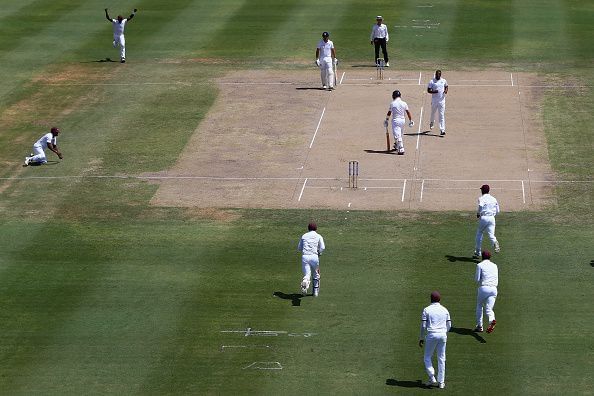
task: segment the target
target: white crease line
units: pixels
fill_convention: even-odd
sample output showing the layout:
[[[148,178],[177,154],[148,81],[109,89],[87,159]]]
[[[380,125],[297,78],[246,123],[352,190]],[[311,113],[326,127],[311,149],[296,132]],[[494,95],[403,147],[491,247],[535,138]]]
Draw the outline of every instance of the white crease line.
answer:
[[[345,76],[346,72],[343,72],[340,80],[339,84],[342,85],[343,80]]]
[[[525,205],[526,201],[525,196],[525,190],[524,183],[523,179],[521,183],[522,187],[522,192],[523,202]]]
[[[308,180],[307,178],[306,178],[303,184],[300,195],[299,196],[298,201],[302,201],[301,200],[305,187]]]
[[[314,141],[321,124],[325,111],[325,107],[324,107],[318,123],[315,131],[309,146],[310,150],[312,148]]]
[[[420,197],[420,201],[418,202],[422,202],[423,198],[424,186],[425,179],[423,179],[421,185]]]
[[[420,137],[422,120],[423,111],[423,107],[421,107],[419,121],[418,129],[416,146],[416,150],[419,150],[420,141]]]
[[[406,188],[406,184],[407,180],[405,179],[403,184],[403,188],[402,193],[401,202],[405,201],[404,200]]]
[[[514,74],[510,73],[511,85],[513,88],[514,84],[513,79],[513,75]]]
[[[352,203],[350,201],[348,204],[348,208],[350,208]]]
[[[421,85],[421,80],[422,72],[419,72],[418,86],[419,85]]]

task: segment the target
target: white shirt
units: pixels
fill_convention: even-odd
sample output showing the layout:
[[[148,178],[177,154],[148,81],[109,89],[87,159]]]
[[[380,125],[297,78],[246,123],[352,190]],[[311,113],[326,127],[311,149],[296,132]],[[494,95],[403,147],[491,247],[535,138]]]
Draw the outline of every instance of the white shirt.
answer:
[[[317,47],[320,51],[319,57],[321,58],[332,57],[332,51],[331,51],[334,47],[333,42],[329,39],[326,43],[322,38],[319,43]]]
[[[420,339],[424,339],[426,333],[445,333],[449,331],[451,327],[451,321],[449,311],[438,302],[435,302],[425,308],[422,313],[421,322],[421,330]]]
[[[389,111],[391,111],[392,118],[395,119],[399,118],[401,119],[405,119],[406,111],[407,110],[409,110],[408,107],[407,103],[403,101],[399,96],[398,98],[391,102],[389,107]]]
[[[494,216],[499,213],[500,209],[497,201],[494,197],[489,194],[483,194],[478,200],[478,206],[477,213],[481,216]]]
[[[432,90],[437,90],[438,92],[430,95],[432,95],[432,101],[435,102],[440,102],[445,101],[446,94],[445,93],[445,89],[448,85],[446,80],[443,78],[439,78],[441,79],[437,80],[434,78],[428,83],[428,87]]]
[[[303,255],[320,255],[325,250],[325,246],[324,241],[322,236],[315,231],[309,231],[302,236],[299,242],[298,246],[298,250],[302,252]]]
[[[125,25],[128,19],[123,19],[121,23],[120,22],[119,24],[117,19],[112,19],[113,31],[114,36],[119,36],[124,34],[124,31]]]
[[[371,41],[373,41],[375,37],[376,38],[385,38],[387,43],[389,41],[389,37],[388,30],[386,25],[382,23],[381,25],[374,24],[372,28],[371,37]]]
[[[40,147],[43,149],[47,149],[50,142],[54,145],[58,144],[57,143],[57,136],[52,136],[54,135],[50,132],[42,136],[34,145],[35,146]]]
[[[498,268],[496,264],[487,259],[477,264],[475,276],[475,281],[481,286],[487,286],[498,287]]]

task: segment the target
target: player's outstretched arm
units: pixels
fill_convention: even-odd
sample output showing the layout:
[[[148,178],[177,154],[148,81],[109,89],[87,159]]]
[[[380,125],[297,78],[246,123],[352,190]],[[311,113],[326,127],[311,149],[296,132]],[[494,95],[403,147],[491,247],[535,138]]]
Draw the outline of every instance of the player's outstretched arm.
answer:
[[[108,13],[108,9],[106,7],[105,10],[105,15],[107,20],[111,22],[112,20],[109,15]]]
[[[132,19],[135,15],[135,14],[138,10],[135,8],[131,14],[128,19],[128,21]]]

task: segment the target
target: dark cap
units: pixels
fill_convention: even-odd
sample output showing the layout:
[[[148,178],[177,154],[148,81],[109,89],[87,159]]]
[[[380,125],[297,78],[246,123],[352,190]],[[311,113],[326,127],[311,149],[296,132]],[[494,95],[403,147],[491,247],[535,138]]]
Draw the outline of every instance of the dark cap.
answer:
[[[437,291],[433,291],[431,294],[431,302],[440,302],[441,298],[440,293]]]
[[[392,98],[395,99],[398,97],[401,97],[401,92],[399,90],[395,90],[394,92],[393,90]]]
[[[481,256],[483,260],[490,259],[491,257],[491,253],[487,250],[483,250],[481,254]]]
[[[57,127],[52,127],[50,131],[53,133],[59,133],[60,131],[61,130]]]
[[[486,184],[485,184],[481,186],[480,189],[483,194],[489,193],[490,189],[490,186]]]
[[[326,31],[322,33],[322,37],[329,37],[329,33]]]
[[[308,224],[308,230],[311,231],[316,231],[317,229],[317,224],[313,221]]]

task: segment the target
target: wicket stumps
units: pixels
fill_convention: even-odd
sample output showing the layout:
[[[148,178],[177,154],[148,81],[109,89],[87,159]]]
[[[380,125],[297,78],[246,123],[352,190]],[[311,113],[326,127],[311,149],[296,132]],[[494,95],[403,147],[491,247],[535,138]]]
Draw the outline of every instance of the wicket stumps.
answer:
[[[349,161],[349,188],[355,188],[355,190],[358,186],[359,166],[359,162],[355,160],[351,161]]]
[[[385,60],[382,58],[377,58],[376,61],[376,70],[377,74],[376,76],[378,80],[383,80],[384,76]]]

